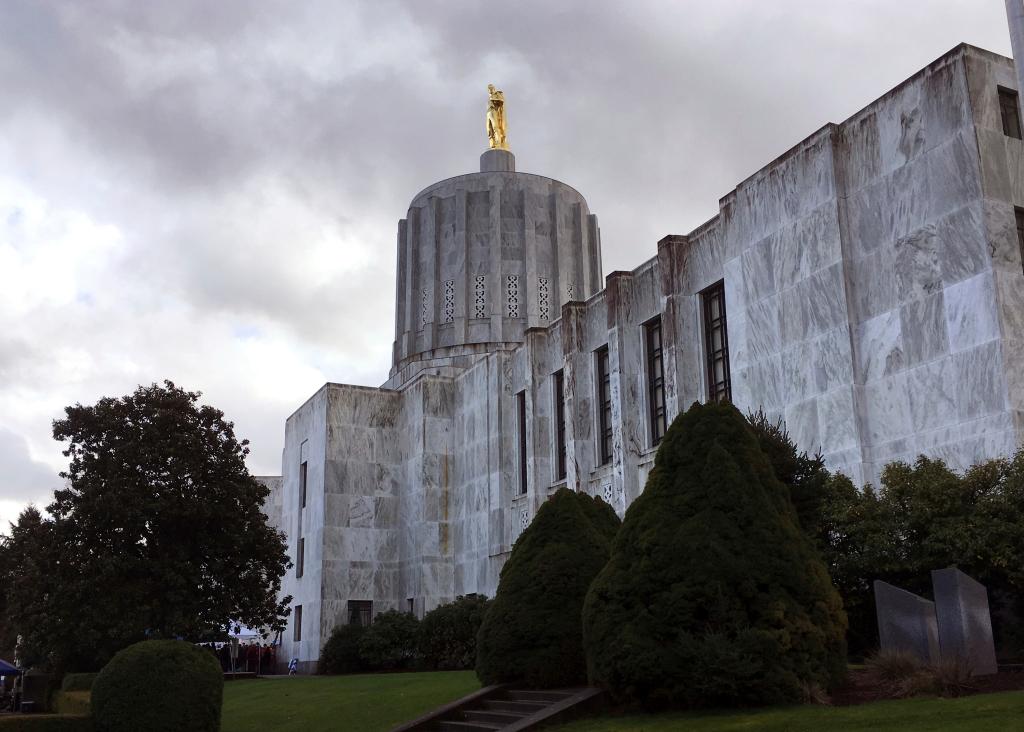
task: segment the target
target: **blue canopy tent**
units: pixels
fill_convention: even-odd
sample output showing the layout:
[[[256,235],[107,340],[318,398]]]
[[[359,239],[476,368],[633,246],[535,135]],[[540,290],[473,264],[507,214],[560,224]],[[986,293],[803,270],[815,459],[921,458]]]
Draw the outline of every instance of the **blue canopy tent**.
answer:
[[[17,676],[22,675],[23,672],[13,665],[0,658],[0,677],[5,676]]]

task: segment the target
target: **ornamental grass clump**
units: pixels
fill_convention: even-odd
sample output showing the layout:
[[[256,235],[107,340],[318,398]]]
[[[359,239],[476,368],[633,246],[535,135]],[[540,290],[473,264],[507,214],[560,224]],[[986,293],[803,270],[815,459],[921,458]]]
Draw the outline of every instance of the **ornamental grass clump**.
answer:
[[[759,705],[800,701],[813,684],[828,689],[845,674],[845,613],[824,564],[807,537],[801,532],[785,486],[779,481],[745,418],[728,404],[695,405],[675,420],[665,435],[643,493],[631,504],[614,542],[608,564],[594,580],[587,595],[582,619],[590,682],[607,689],[615,703],[652,708]]]
[[[187,642],[174,640],[152,640],[137,643],[118,652],[101,671],[92,686],[91,705],[94,732],[218,732],[220,727],[224,680],[220,666],[213,655]]]
[[[496,595],[484,617],[477,640],[477,674],[484,684],[515,682],[534,688],[554,688],[583,684],[587,677],[582,641],[581,612],[584,598],[591,581],[608,559],[611,542],[619,525],[619,518],[605,501],[562,488],[541,506],[532,522],[515,543],[509,558],[502,570]]]

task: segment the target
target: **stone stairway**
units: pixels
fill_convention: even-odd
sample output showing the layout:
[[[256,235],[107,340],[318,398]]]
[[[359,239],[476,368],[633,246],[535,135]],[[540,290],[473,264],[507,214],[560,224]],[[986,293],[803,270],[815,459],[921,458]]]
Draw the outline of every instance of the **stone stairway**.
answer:
[[[413,722],[396,728],[393,732],[516,732],[537,728],[543,724],[562,720],[588,709],[601,694],[600,690],[589,688],[546,690],[518,689],[508,685],[487,688],[439,709]]]

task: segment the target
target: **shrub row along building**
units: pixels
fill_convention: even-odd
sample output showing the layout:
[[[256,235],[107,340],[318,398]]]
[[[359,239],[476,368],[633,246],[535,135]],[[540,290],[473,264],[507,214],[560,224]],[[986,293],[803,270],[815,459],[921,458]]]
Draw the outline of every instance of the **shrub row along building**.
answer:
[[[272,478],[271,520],[287,534],[295,567],[281,588],[295,603],[281,658],[298,657],[301,669],[314,669],[321,645],[336,623],[368,623],[377,612],[394,607],[420,614],[463,593],[494,593],[503,561],[541,503],[560,485],[603,497],[621,515],[642,490],[667,423],[694,401],[729,399],[741,409],[783,418],[794,440],[858,482],[875,481],[885,463],[926,453],[960,467],[1015,450],[1024,429],[1024,274],[1021,245],[1024,222],[1024,153],[1012,60],[962,44],[844,122],[827,125],[743,182],[721,200],[719,214],[690,234],[667,236],[657,243],[657,255],[630,272],[614,272],[602,279],[600,230],[582,195],[562,182],[515,171],[513,154],[497,148],[483,153],[480,172],[440,181],[416,195],[399,227],[395,343],[390,377],[380,389],[328,383],[287,419],[281,478]]]

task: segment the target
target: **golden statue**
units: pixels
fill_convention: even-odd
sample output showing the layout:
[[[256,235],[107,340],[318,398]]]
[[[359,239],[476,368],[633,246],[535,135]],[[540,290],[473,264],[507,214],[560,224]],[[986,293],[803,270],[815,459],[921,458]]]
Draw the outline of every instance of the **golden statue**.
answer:
[[[495,88],[494,84],[488,84],[489,101],[486,119],[488,140],[490,149],[508,150],[506,120],[504,105],[504,96],[502,91]]]

